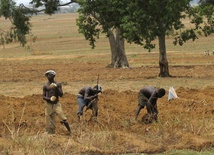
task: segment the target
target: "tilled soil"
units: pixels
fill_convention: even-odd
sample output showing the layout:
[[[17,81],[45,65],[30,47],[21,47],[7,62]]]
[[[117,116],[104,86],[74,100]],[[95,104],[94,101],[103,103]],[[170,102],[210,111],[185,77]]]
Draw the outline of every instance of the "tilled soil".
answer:
[[[22,61],[5,60],[1,64],[1,90],[0,101],[1,105],[0,140],[0,149],[4,152],[8,147],[13,154],[18,154],[23,151],[26,152],[25,148],[28,144],[23,145],[23,142],[17,142],[16,137],[31,136],[38,140],[45,132],[44,102],[42,99],[42,87],[46,80],[43,73],[48,69],[55,69],[57,72],[56,80],[62,82],[64,95],[60,100],[64,111],[72,128],[72,133],[71,137],[67,137],[65,128],[57,122],[56,134],[47,138],[49,142],[44,142],[46,150],[50,151],[61,152],[66,148],[67,154],[79,154],[83,153],[92,154],[109,154],[132,153],[157,153],[167,151],[174,149],[193,149],[198,151],[213,148],[214,144],[214,108],[213,104],[214,100],[214,90],[213,83],[208,83],[213,80],[214,75],[212,71],[214,67],[213,65],[201,66],[199,65],[187,67],[183,66],[170,68],[172,74],[177,75],[177,77],[167,78],[161,78],[157,77],[158,71],[158,67],[139,67],[127,69],[121,69],[105,68],[106,64],[90,62],[80,63],[66,63],[60,62],[48,64],[44,64],[26,60]],[[156,86],[162,86],[168,90],[169,86],[174,86],[177,94],[179,98],[169,101],[167,100],[168,94],[158,100],[159,120],[157,123],[147,124],[142,123],[141,119],[146,112],[146,108],[141,111],[138,121],[134,121],[134,113],[137,106],[137,93],[142,86],[150,84]],[[99,97],[98,108],[99,106],[98,124],[90,120],[91,110],[86,111],[82,120],[78,122],[76,113],[78,108],[76,98],[77,93],[80,88],[86,85],[93,86],[96,82],[97,74],[100,75],[100,83],[103,87],[103,92]],[[195,84],[201,80],[201,84]],[[206,72],[204,68],[211,71]],[[32,150],[29,150],[33,154]]]

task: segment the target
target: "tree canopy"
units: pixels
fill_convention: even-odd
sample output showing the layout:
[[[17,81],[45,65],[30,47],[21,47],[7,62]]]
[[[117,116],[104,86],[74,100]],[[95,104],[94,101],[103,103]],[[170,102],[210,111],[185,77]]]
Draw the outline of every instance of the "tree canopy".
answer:
[[[60,6],[68,5],[74,2],[77,2],[74,0],[70,0],[72,1],[64,4],[61,4],[59,0],[33,0],[28,2],[34,6],[33,8],[29,8],[21,4],[17,6],[15,1],[13,0],[0,0],[0,17],[4,17],[6,19],[10,20],[11,24],[11,28],[7,31],[3,30],[0,29],[0,45],[3,45],[8,44],[16,40],[18,40],[23,47],[27,42],[26,36],[30,34],[31,30],[30,17],[31,19],[32,15],[37,14],[38,12],[45,11],[43,12],[50,15],[52,14],[59,9]],[[40,9],[41,6],[44,6],[44,9]]]
[[[150,51],[157,46],[151,42],[158,38],[159,42],[159,48],[160,58],[159,56],[160,73],[159,75],[163,77],[170,76],[168,69],[168,63],[167,59],[166,50],[165,37],[170,34],[174,39],[174,45],[178,45],[182,46],[186,42],[191,39],[193,41],[199,38],[199,36],[203,34],[207,36],[213,33],[213,5],[209,2],[204,3],[198,6],[190,7],[190,0],[136,0],[131,1],[127,0],[120,1],[114,0],[102,0],[90,1],[80,0],[81,8],[79,11],[81,15],[79,19],[78,24],[80,32],[84,34],[86,39],[89,40],[91,46],[94,47],[96,41],[99,37],[100,33],[106,33],[109,28],[114,29],[119,28],[121,32],[121,38],[125,38],[127,42],[141,45]],[[188,18],[192,26],[190,27],[186,27],[182,20]]]
[[[213,33],[213,8],[214,0],[200,0],[198,7],[190,7],[189,4],[190,0],[182,0],[178,1],[172,0],[143,0],[133,1],[125,0],[121,1],[115,0],[99,0],[93,1],[83,0],[75,1],[77,0],[72,0],[68,3],[63,4],[58,0],[33,0],[29,3],[34,5],[34,9],[25,7],[24,5],[17,6],[14,0],[0,0],[0,17],[2,16],[10,20],[13,26],[12,26],[10,31],[6,33],[1,32],[2,41],[4,33],[4,43],[8,43],[17,38],[23,46],[26,42],[25,36],[30,33],[30,16],[39,12],[39,11],[43,11],[48,14],[52,14],[60,8],[58,7],[70,4],[77,1],[81,6],[80,11],[87,13],[93,12],[100,16],[99,20],[99,24],[95,22],[92,25],[93,18],[88,17],[88,21],[91,25],[91,28],[87,27],[82,27],[82,32],[91,29],[85,39],[89,39],[91,45],[95,47],[95,40],[94,36],[98,37],[98,32],[105,33],[109,28],[118,27],[122,28],[123,37],[127,39],[128,42],[132,42],[140,44],[144,44],[144,47],[150,49],[154,47],[150,42],[155,39],[158,32],[156,30],[158,22],[157,20],[164,22],[164,28],[170,32],[173,30],[178,30],[184,27],[180,19],[190,16],[195,18],[190,22],[194,23],[197,29],[201,28],[206,35]],[[175,41],[174,44],[182,44],[189,39],[197,39],[196,35],[192,29],[181,33],[179,37],[175,37]],[[203,16],[207,17],[207,22],[203,28],[199,25],[203,23]],[[98,29],[95,25],[101,25],[103,29]],[[37,9],[42,6],[46,8],[42,10]],[[181,14],[185,12],[187,14]],[[162,17],[164,18],[157,18]]]
[[[0,30],[0,45],[2,45],[10,43],[14,41],[14,40],[18,40],[23,46],[25,45],[27,41],[26,39],[26,35],[29,34],[31,29],[29,28],[31,27],[30,20],[32,13],[29,9],[22,6],[17,7],[15,2],[11,0],[0,0],[0,17],[2,17],[2,16],[6,19],[10,20],[12,25],[10,29],[8,31]]]
[[[95,46],[96,39],[98,39],[100,34],[103,33],[107,34],[110,28],[111,30],[115,29],[120,26],[121,18],[121,14],[127,10],[124,10],[125,6],[126,8],[126,3],[123,3],[123,1],[111,0],[101,0],[91,1],[79,0],[80,8],[78,11],[80,15],[77,21],[77,25],[79,26],[79,32],[84,34],[84,35],[87,41],[88,39],[93,49]]]
[[[198,6],[190,6],[190,0],[120,0],[122,1],[114,0],[72,0],[64,5],[58,0],[33,0],[29,3],[34,4],[34,8],[28,8],[22,5],[16,6],[14,0],[0,0],[0,17],[2,16],[11,21],[12,25],[11,29],[6,32],[0,30],[1,39],[0,44],[9,43],[17,39],[24,46],[26,43],[26,37],[30,32],[30,17],[40,11],[39,7],[43,6],[44,7],[43,11],[47,14],[51,15],[58,10],[60,6],[67,5],[74,2],[78,2],[81,6],[79,10],[80,16],[77,22],[80,33],[83,33],[85,37],[89,41],[92,48],[95,47],[96,39],[99,38],[100,33],[110,34],[108,30],[118,30],[120,38],[125,40],[130,43],[135,43],[141,45],[149,51],[157,46],[151,42],[158,38],[159,54],[160,76],[169,76],[168,65],[166,50],[165,38],[168,34],[174,37],[174,45],[182,45],[187,41],[191,39],[193,40],[198,39],[200,35],[208,36],[214,32],[214,21],[213,17],[214,9],[213,0],[200,0]],[[181,21],[186,18],[189,19],[192,25],[191,27],[185,27],[185,24]]]
[[[145,0],[131,1],[125,0],[121,1],[113,0],[103,0],[89,1],[81,0],[80,3],[82,7],[78,11],[86,16],[81,16],[78,24],[80,28],[80,32],[84,34],[87,40],[89,40],[92,47],[96,46],[95,45],[96,38],[98,39],[100,33],[106,33],[108,28],[112,28],[119,27],[122,31],[122,35],[127,41],[131,43],[133,42],[142,45],[146,48],[150,50],[156,46],[150,43],[160,34],[160,31],[165,31],[166,35],[170,35],[175,36],[174,44],[177,45],[177,44],[182,45],[188,40],[192,39],[193,40],[197,39],[201,32],[204,32],[205,36],[211,34],[213,30],[213,6],[211,5],[207,6],[207,9],[203,9],[202,5],[197,7],[190,7],[190,0],[171,1],[163,0]],[[187,29],[181,21],[185,18],[189,18],[192,24],[196,24],[194,28]],[[97,19],[96,16],[91,16],[92,12],[95,15],[102,17]],[[208,21],[203,21],[205,14]]]

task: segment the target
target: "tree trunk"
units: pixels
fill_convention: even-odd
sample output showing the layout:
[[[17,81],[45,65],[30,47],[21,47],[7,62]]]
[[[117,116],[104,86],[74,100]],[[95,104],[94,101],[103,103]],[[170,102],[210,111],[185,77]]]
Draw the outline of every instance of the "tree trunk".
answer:
[[[111,67],[115,66],[114,65],[114,61],[116,58],[115,59],[116,55],[113,53],[117,53],[116,48],[116,41],[113,33],[110,29],[108,32],[108,36],[110,37],[108,37],[110,45],[111,53],[111,64],[108,65]]]
[[[110,67],[119,68],[128,68],[129,66],[129,65],[126,55],[124,45],[124,40],[120,38],[120,29],[116,29],[115,37],[113,31],[111,30],[108,31],[110,47],[111,49],[111,62]]]
[[[168,65],[168,62],[166,52],[165,37],[165,33],[162,35],[158,36],[159,44],[159,63],[160,71],[159,76],[162,77],[170,77]]]

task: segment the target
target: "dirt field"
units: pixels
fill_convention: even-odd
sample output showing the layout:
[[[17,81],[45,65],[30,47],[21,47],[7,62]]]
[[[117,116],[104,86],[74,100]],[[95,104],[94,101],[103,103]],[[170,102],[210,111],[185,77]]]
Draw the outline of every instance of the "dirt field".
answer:
[[[1,72],[0,81],[0,101],[1,105],[0,122],[0,154],[5,154],[7,153],[16,155],[29,154],[120,154],[161,153],[173,150],[191,149],[196,151],[213,150],[214,146],[214,85],[213,81],[214,77],[214,55],[205,56],[201,49],[195,47],[196,52],[186,50],[182,51],[169,50],[168,57],[172,78],[159,78],[158,55],[157,51],[150,53],[138,51],[138,49],[128,47],[127,54],[130,64],[132,67],[128,69],[115,69],[106,67],[110,61],[110,52],[106,49],[97,49],[94,53],[89,50],[84,52],[88,47],[86,42],[76,38],[60,37],[56,39],[50,39],[38,38],[37,42],[31,45],[31,50],[24,49],[16,44],[6,46],[0,50],[0,68]],[[42,87],[46,80],[44,74],[47,69],[53,69],[57,72],[56,81],[62,82],[64,94],[60,101],[71,125],[72,129],[72,137],[66,136],[66,129],[58,123],[56,134],[50,136],[45,134],[44,103],[42,99]],[[159,122],[147,125],[141,123],[141,118],[146,112],[146,108],[141,111],[138,122],[134,122],[134,113],[137,106],[137,93],[144,85],[151,85],[164,88],[168,91],[164,97],[158,100],[159,118]],[[79,89],[86,85],[93,86],[96,84],[97,73],[100,75],[100,83],[103,88],[103,93],[99,98],[99,108],[98,123],[89,120],[92,111],[87,111],[84,115],[84,120],[78,123],[76,114],[77,110],[76,96]],[[169,87],[174,86],[179,99],[167,101]],[[78,51],[72,48],[70,44],[85,45]],[[213,42],[213,36],[206,41],[206,42]],[[35,18],[34,22],[35,26],[40,19]],[[194,45],[188,45],[201,47],[197,41]],[[67,50],[72,49],[68,52],[61,52]]]

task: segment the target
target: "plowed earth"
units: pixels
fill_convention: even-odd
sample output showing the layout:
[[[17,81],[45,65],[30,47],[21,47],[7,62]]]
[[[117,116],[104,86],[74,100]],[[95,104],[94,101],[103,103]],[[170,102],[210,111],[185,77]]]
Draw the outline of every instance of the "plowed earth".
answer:
[[[213,55],[206,56],[202,53],[172,52],[167,53],[170,61],[170,69],[171,78],[159,78],[158,53],[129,53],[127,54],[131,67],[122,69],[107,68],[110,58],[109,53],[95,54],[77,54],[57,55],[39,51],[18,58],[16,50],[22,51],[22,48],[17,47],[1,49],[1,54],[0,69],[1,73],[0,80],[0,104],[1,109],[0,118],[0,148],[1,154],[7,153],[16,155],[25,154],[98,154],[153,153],[159,153],[176,149],[211,150],[214,146],[214,66]],[[64,90],[64,95],[60,100],[64,111],[72,128],[72,134],[69,138],[66,134],[66,129],[59,122],[57,117],[56,134],[52,135],[46,135],[45,130],[44,102],[42,99],[42,86],[47,80],[44,76],[45,71],[49,69],[53,69],[57,72],[56,81],[61,82]],[[166,88],[167,92],[165,96],[158,100],[159,122],[150,124],[143,124],[141,119],[146,112],[146,108],[141,111],[138,121],[134,121],[134,113],[137,106],[137,93],[144,85],[149,85]],[[99,106],[98,124],[89,119],[91,115],[91,110],[86,111],[82,120],[78,123],[76,113],[78,108],[76,98],[79,89],[85,86],[95,86],[98,73],[101,76],[99,82],[103,88],[103,92],[99,97]],[[170,86],[174,87],[179,98],[174,100],[168,101],[168,91]],[[58,40],[48,42],[49,46],[57,47]],[[6,49],[12,55],[7,57],[4,55]]]
[[[0,79],[2,83],[0,100],[1,104],[0,143],[1,151],[10,148],[14,151],[18,147],[14,139],[15,137],[24,136],[36,136],[36,139],[44,134],[45,130],[44,107],[44,102],[42,99],[42,87],[46,80],[43,73],[49,68],[55,69],[57,72],[56,80],[62,81],[65,95],[60,100],[71,125],[73,133],[70,138],[67,137],[65,128],[58,123],[56,134],[47,138],[51,143],[47,142],[46,149],[51,149],[61,152],[67,144],[67,151],[75,154],[87,152],[109,154],[117,153],[134,152],[156,153],[176,149],[191,149],[200,150],[212,148],[214,143],[214,108],[213,104],[214,100],[214,90],[213,83],[208,84],[201,88],[190,88],[182,84],[182,80],[191,83],[191,79],[196,80],[200,83],[200,78],[204,81],[213,79],[213,65],[205,66],[191,66],[192,73],[200,73],[200,77],[194,77],[189,71],[188,67],[171,67],[172,73],[175,69],[177,74],[186,78],[180,78],[181,84],[174,84],[172,80],[179,81],[179,77],[165,78],[160,78],[156,77],[156,71],[159,67],[139,67],[128,69],[119,69],[107,68],[103,65],[99,63],[78,63],[56,64],[36,64],[35,60],[23,62],[16,60],[8,60],[1,64],[1,75]],[[179,99],[167,101],[168,94],[158,100],[159,118],[159,122],[147,125],[141,123],[141,118],[146,112],[145,108],[141,111],[138,122],[134,122],[134,113],[137,106],[137,92],[145,83],[149,83],[149,80],[153,80],[152,85],[155,85],[154,80],[158,86],[160,81],[163,85],[167,90],[168,88],[164,83],[171,81],[169,86],[174,86]],[[99,109],[98,124],[90,120],[91,110],[86,111],[81,122],[77,121],[76,113],[77,109],[76,96],[78,89],[85,85],[93,86],[96,82],[97,74],[100,74],[100,83],[103,87],[103,93],[99,98]],[[134,83],[139,86],[132,90]],[[204,72],[204,68],[211,71],[208,73]],[[141,74],[140,72],[149,73],[147,74]]]

